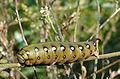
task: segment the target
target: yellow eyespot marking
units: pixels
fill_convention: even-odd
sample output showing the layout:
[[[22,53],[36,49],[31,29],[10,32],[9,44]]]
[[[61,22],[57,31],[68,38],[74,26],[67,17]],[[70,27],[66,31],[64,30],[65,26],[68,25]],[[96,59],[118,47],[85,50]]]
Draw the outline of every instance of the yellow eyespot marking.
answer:
[[[54,46],[52,46],[52,51],[56,52],[55,51],[58,49]]]
[[[88,44],[86,44],[87,49],[90,49],[90,45]]]
[[[70,48],[73,52],[75,49],[75,47],[74,46],[70,46]]]
[[[48,53],[48,49],[45,45],[43,48],[44,51]]]
[[[61,50],[64,50],[66,48],[62,47],[61,46]]]
[[[83,47],[84,46],[80,45],[78,46],[81,51],[83,51]]]
[[[36,46],[34,49],[35,52],[39,52],[39,50]]]
[[[65,51],[65,47],[62,45],[60,45],[61,51]]]
[[[47,52],[49,50],[47,48],[43,48],[45,49],[43,50]]]
[[[82,48],[84,47],[79,47],[80,50],[84,49]]]

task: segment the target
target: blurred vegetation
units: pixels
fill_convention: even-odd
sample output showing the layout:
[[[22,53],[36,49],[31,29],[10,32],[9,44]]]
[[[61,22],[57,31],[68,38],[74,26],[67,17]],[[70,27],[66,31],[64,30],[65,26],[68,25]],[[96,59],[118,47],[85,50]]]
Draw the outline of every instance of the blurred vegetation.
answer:
[[[48,41],[59,41],[57,35],[59,32],[56,24],[52,15],[52,14],[47,6],[46,2],[43,0],[18,0],[18,1],[17,5],[19,14],[21,19],[20,18],[23,28],[25,37],[27,40],[28,44],[38,43]],[[15,10],[15,1],[13,0],[0,0],[0,32],[1,36],[0,45],[0,59],[4,59],[8,60],[9,63],[12,63],[17,62],[16,55],[19,51],[21,48],[25,46],[21,33]],[[64,42],[65,41],[75,41],[73,40],[74,34],[74,28],[76,24],[76,22],[77,0],[48,0],[54,14],[57,18],[58,23],[62,32]],[[98,13],[96,0],[80,0],[80,11],[78,15],[79,17],[78,22],[77,33],[76,38],[77,42],[82,41],[86,41],[92,34],[96,32],[97,22]],[[99,44],[99,48],[100,54],[108,53],[113,52],[120,51],[120,21],[120,12],[118,12],[99,32],[99,38],[103,41]],[[102,25],[116,10],[116,9],[120,7],[120,1],[118,0],[99,0],[100,10],[100,25]],[[8,69],[4,71],[0,72],[0,78],[12,78],[17,79],[21,78],[22,79],[24,77],[16,70],[19,70],[26,76],[30,79],[35,79],[34,71],[33,71],[32,67],[23,67],[23,68],[15,70],[16,69]],[[40,79],[53,79],[55,78],[54,69],[55,68],[51,67],[49,72],[46,71],[46,66],[38,66],[36,67],[37,73]],[[105,71],[105,76],[104,74],[103,79],[110,78],[113,72],[115,72],[120,71],[120,63],[118,63]],[[120,57],[115,57],[108,59],[104,59],[104,65],[103,65],[101,60],[99,60],[98,65],[98,69],[100,69],[104,66],[108,65],[116,60],[120,59]],[[87,75],[85,76],[89,76],[92,72],[93,74],[94,66],[94,61],[86,61],[88,62],[84,62],[84,67],[85,66],[87,70]],[[67,78],[64,67],[62,66],[57,66],[57,78],[59,79],[63,79]],[[82,74],[81,73],[81,66],[79,63],[75,63],[72,69],[78,79],[80,75],[78,73]],[[101,73],[97,75],[97,79],[101,79],[102,73]],[[114,77],[115,79],[119,79],[120,77],[120,72],[119,74]],[[70,79],[74,79],[71,71],[70,75]],[[12,71],[16,72],[16,76],[14,73],[14,78]],[[56,30],[56,33],[53,29],[53,26]],[[11,56],[10,52],[13,52]],[[1,73],[5,73],[2,76]],[[12,55],[15,57],[11,57]]]

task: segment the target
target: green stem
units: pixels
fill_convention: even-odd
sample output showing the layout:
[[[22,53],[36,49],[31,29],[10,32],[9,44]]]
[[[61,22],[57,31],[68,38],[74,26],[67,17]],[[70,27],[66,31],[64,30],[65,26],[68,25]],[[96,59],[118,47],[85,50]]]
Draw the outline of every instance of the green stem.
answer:
[[[78,0],[77,12],[76,17],[76,24],[74,30],[74,42],[76,42],[76,36],[77,32],[78,20],[79,11],[80,7],[79,9],[80,1]]]

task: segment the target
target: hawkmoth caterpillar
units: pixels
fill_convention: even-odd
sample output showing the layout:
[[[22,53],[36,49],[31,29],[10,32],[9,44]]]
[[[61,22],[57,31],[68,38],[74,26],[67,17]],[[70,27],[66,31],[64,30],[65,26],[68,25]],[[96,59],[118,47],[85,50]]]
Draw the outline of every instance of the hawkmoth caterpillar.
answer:
[[[97,38],[93,41],[89,42],[44,42],[39,44],[35,44],[29,45],[25,47],[23,47],[17,55],[17,58],[19,62],[20,63],[27,66],[37,65],[39,64],[43,65],[47,64],[50,65],[54,63],[60,64],[73,62],[76,61],[81,61],[91,56],[94,56],[99,57],[98,52],[96,44],[96,40],[99,40],[99,38]]]

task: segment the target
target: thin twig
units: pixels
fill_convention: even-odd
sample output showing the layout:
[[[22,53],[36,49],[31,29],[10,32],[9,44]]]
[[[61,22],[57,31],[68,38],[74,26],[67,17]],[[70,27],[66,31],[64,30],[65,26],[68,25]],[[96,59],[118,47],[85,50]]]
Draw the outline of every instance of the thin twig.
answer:
[[[21,67],[21,64],[17,63],[11,63],[7,64],[0,64],[0,68],[10,68],[17,67]]]
[[[0,62],[0,64],[8,63],[8,60],[1,59]]]
[[[103,28],[106,23],[110,21],[111,18],[117,14],[120,10],[120,8],[118,8],[106,21],[102,24],[98,30],[99,31]],[[91,40],[94,36],[94,35],[98,34],[95,32],[87,41]]]
[[[70,70],[70,72],[72,72],[71,76],[75,77],[74,78],[74,79],[78,79],[77,78],[72,68],[74,63],[70,63],[69,65],[68,63]],[[70,74],[70,73],[69,72],[69,74]]]
[[[15,0],[15,5],[17,18],[19,23],[19,25],[22,35],[24,41],[27,46],[28,44],[25,38],[22,26],[20,19],[20,18],[17,7],[17,0]]]
[[[84,65],[83,66],[83,61],[80,62],[81,66],[81,70],[82,74],[81,75],[82,79],[85,79],[86,73],[86,69]]]
[[[118,4],[118,1],[116,0],[114,0],[115,6],[117,10],[119,6]]]
[[[120,52],[113,52],[115,53],[110,53],[101,55],[100,54],[98,59],[111,58],[111,57],[120,56]],[[83,61],[95,60],[97,58],[93,56],[91,57],[90,57],[87,59]]]
[[[46,24],[45,31],[45,42],[48,42],[48,38],[49,30],[50,28],[48,24]]]
[[[51,25],[53,30],[58,37],[58,34],[53,24],[53,22],[52,22],[50,17],[48,15],[48,19]]]
[[[92,73],[88,78],[87,76],[88,79],[94,75],[95,74],[97,74],[105,70],[106,69],[107,69],[112,66],[120,62],[120,59],[119,59],[114,62],[103,68],[99,70],[94,73]]]
[[[33,68],[36,78],[39,79],[36,71],[35,66],[31,67]]]
[[[77,9],[76,20],[76,24],[74,30],[74,42],[76,42],[76,37],[78,24],[78,19],[79,15],[78,17],[79,13],[80,5],[80,0],[78,0],[77,3]]]
[[[97,20],[97,26],[96,31],[97,35],[96,33],[96,38],[100,37],[98,35],[100,22],[100,11],[99,0],[96,0],[98,13],[97,17],[98,15]],[[98,59],[95,60],[94,72],[98,71],[97,70]],[[96,74],[94,74],[93,79],[96,79]],[[98,49],[98,40],[97,42],[97,51]]]
[[[25,38],[22,26],[20,19],[20,18],[17,7],[17,0],[15,0],[15,5],[17,18],[19,23],[19,25],[22,35],[23,39],[25,43],[25,45],[29,45],[28,44]],[[37,79],[39,79],[36,72],[35,67],[33,65],[33,69],[35,73]]]
[[[46,0],[45,0],[48,5],[49,9],[52,14],[56,24],[59,32],[59,35],[62,42],[63,40],[62,33],[59,25],[57,21],[56,17],[53,12],[50,5],[49,6],[49,2]]]

